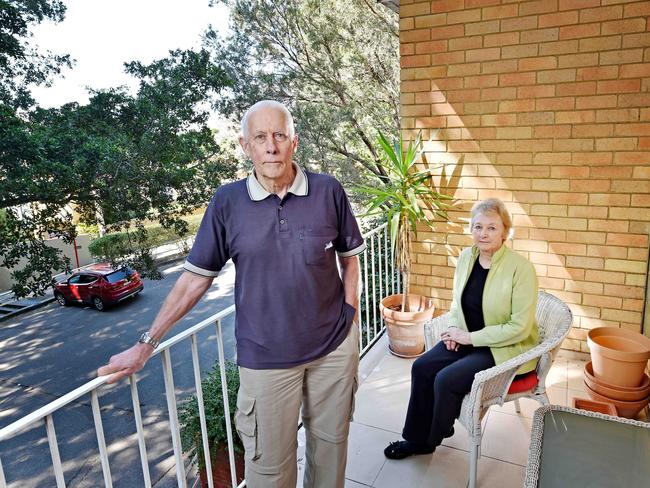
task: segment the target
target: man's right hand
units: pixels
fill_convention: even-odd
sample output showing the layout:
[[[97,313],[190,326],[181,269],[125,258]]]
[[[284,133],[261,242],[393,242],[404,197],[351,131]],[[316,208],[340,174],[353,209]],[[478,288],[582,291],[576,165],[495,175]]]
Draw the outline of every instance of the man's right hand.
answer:
[[[98,369],[98,375],[102,376],[111,374],[112,376],[108,379],[107,383],[115,383],[124,377],[133,374],[142,369],[154,350],[152,346],[147,344],[137,343],[137,344],[111,357],[108,363]]]

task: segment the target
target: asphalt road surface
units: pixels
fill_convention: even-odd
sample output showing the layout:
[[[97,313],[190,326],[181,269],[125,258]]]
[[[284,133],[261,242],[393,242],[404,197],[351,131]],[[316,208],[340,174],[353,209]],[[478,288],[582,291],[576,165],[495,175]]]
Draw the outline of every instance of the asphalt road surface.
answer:
[[[181,263],[173,263],[164,269],[165,280],[157,281],[145,280],[144,293],[104,312],[80,305],[61,307],[55,302],[0,324],[0,429],[94,378],[98,367],[106,363],[109,357],[134,344],[141,333],[149,328],[165,297],[181,272]],[[66,484],[73,488],[104,486],[89,396],[87,394],[53,415]],[[129,385],[125,380],[118,385],[101,387],[99,399],[111,467],[113,486],[133,488],[143,485]],[[157,488],[177,486],[160,358],[158,354],[138,375],[138,385],[152,484]],[[56,487],[44,424],[0,444],[0,457],[9,488]],[[233,303],[234,267],[229,262],[204,298],[172,331],[168,337],[197,323]],[[178,402],[194,392],[194,384],[189,340],[171,349],[176,396]],[[208,327],[199,337],[201,370],[209,370],[217,360],[216,327]],[[231,315],[223,323],[226,357],[234,358],[234,319]]]

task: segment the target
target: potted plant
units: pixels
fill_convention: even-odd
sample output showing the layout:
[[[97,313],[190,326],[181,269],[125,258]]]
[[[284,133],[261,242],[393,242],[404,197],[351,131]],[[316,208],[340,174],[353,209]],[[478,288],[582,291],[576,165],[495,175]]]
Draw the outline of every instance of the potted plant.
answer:
[[[421,158],[423,145],[421,134],[405,148],[402,137],[392,145],[381,132],[378,139],[386,172],[383,187],[360,186],[359,189],[372,197],[365,215],[381,215],[385,217],[388,224],[393,252],[397,267],[402,276],[403,294],[392,295],[382,299],[379,307],[387,327],[390,349],[393,354],[404,357],[416,357],[424,351],[423,323],[434,315],[433,299],[410,293],[411,253],[412,235],[417,235],[417,222],[423,222],[432,226],[436,217],[447,220],[446,211],[449,207],[450,196],[442,194],[437,191],[430,171],[417,171],[415,164]]]
[[[215,363],[212,369],[202,381],[202,390],[205,410],[206,424],[214,487],[231,487],[231,481],[227,439],[226,421],[219,364]],[[183,401],[179,409],[179,419],[181,427],[181,441],[183,450],[198,463],[199,473],[202,488],[208,486],[202,440],[198,401],[195,394]],[[244,479],[244,450],[241,440],[234,429],[234,415],[236,407],[237,392],[239,387],[239,375],[237,365],[231,362],[226,362],[225,366],[231,424],[233,429],[233,440],[238,484]]]

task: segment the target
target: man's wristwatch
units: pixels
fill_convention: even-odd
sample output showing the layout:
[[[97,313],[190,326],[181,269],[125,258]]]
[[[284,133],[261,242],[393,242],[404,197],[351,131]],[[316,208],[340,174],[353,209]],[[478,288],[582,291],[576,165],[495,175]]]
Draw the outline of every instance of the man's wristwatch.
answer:
[[[140,337],[138,341],[140,343],[147,344],[153,346],[154,349],[158,347],[160,343],[160,341],[154,339],[150,336],[148,332],[144,332]]]

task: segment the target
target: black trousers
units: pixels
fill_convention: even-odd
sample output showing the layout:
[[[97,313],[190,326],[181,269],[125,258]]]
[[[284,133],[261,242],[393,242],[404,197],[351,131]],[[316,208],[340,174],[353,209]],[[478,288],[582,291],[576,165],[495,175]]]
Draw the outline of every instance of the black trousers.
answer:
[[[496,365],[488,347],[461,346],[459,351],[448,351],[442,341],[413,363],[411,373],[411,392],[404,429],[402,434],[404,439],[411,442],[428,445],[433,448],[441,444],[443,439],[452,429],[455,419],[459,416],[463,397],[470,391],[474,376],[478,372]]]

